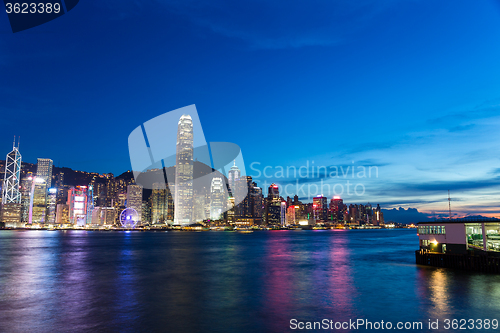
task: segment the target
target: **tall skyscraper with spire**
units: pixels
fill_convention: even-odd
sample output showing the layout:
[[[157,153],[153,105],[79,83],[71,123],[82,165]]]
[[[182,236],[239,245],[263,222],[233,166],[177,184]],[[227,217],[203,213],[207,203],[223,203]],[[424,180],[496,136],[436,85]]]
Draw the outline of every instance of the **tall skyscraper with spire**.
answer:
[[[192,224],[193,214],[193,124],[191,116],[187,115],[182,115],[178,123],[177,141],[176,148],[176,161],[175,184],[174,224],[187,225]]]
[[[234,163],[230,170],[228,172],[228,182],[231,193],[234,198],[236,191],[237,182],[241,175],[241,171],[240,170],[236,165],[234,160]]]
[[[21,155],[19,151],[19,140],[17,146],[14,138],[13,148],[11,152],[7,154],[6,159],[3,187],[2,196],[2,221],[7,226],[17,227],[21,222],[21,202],[20,181],[21,159]]]

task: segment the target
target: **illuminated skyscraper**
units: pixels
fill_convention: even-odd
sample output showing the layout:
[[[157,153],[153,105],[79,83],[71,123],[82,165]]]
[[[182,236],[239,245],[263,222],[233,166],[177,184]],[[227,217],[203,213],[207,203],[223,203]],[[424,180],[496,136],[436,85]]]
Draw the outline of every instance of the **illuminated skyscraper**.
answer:
[[[283,201],[281,203],[281,213],[280,211],[281,226],[284,227],[286,226],[286,203],[287,202]]]
[[[69,224],[69,206],[66,204],[57,204],[56,215],[56,224],[61,225],[65,225]]]
[[[178,123],[176,154],[175,190],[174,224],[187,225],[192,224],[193,212],[193,125],[192,118],[188,115],[182,115]]]
[[[266,198],[265,215],[265,220],[266,224],[271,225],[281,225],[281,201],[279,195],[279,190],[278,185],[274,184],[269,185],[268,192],[268,197]]]
[[[168,224],[173,224],[174,216],[174,201],[172,195],[171,190],[175,190],[175,185],[168,185],[170,186],[166,186],[165,193],[166,193],[165,198],[166,202],[165,211],[165,219]]]
[[[87,196],[87,200],[86,219],[86,223],[87,225],[92,223],[92,213],[94,209],[95,205],[94,204],[94,187],[93,185],[89,185],[88,187]]]
[[[344,214],[345,210],[344,206],[343,201],[339,196],[335,196],[330,202],[330,208],[331,220],[337,223],[343,223],[344,221]]]
[[[69,220],[70,224],[80,226],[85,226],[87,221],[86,217],[87,213],[87,186],[77,186],[71,188],[68,195],[69,213]]]
[[[241,175],[241,171],[240,170],[236,165],[234,160],[234,163],[230,170],[228,172],[228,181],[229,187],[233,197],[236,191],[235,191],[237,184],[237,182]]]
[[[150,197],[151,217],[150,219],[152,224],[157,224],[172,223],[173,217],[173,201],[170,192],[169,188],[165,188],[165,184],[159,183],[153,183],[152,193]],[[172,184],[170,187],[172,188]]]
[[[279,189],[278,185],[277,185],[273,183],[273,184],[270,185],[268,189],[268,199],[270,199],[276,201],[278,200],[280,196],[279,195]]]
[[[52,179],[52,170],[53,162],[51,159],[41,158],[37,158],[37,170],[32,198],[31,207],[31,215],[30,223],[48,223],[47,218],[47,193],[51,183]]]
[[[224,183],[221,177],[214,177],[212,180],[211,184],[210,215],[210,220],[218,220],[222,219],[222,215],[224,211],[225,202],[227,196],[224,187]]]
[[[252,196],[252,213],[253,217],[257,220],[255,221],[260,224],[262,222],[263,212],[263,205],[264,207],[263,200],[262,190],[259,186],[258,188],[254,182],[250,195]]]
[[[29,223],[29,216],[31,199],[33,191],[34,177],[31,172],[26,175],[26,177],[22,179],[21,184],[21,190],[20,188],[21,194],[21,222],[25,223]]]
[[[29,223],[33,224],[34,223],[45,223],[46,221],[47,206],[46,205],[46,197],[47,186],[45,180],[41,178],[36,177],[34,180],[33,193],[31,197],[30,210],[30,216]]]
[[[138,223],[139,226],[141,224],[142,214],[142,198],[143,190],[142,186],[135,184],[131,184],[127,186],[127,192],[126,207],[135,209],[138,214],[139,218]]]
[[[192,222],[194,223],[203,221],[209,218],[209,216],[206,212],[206,207],[208,198],[209,198],[206,187],[199,187],[194,189],[193,202],[193,218]]]
[[[381,209],[379,204],[378,203],[376,209],[375,207],[373,214],[374,212],[373,224],[376,225],[384,225],[384,220],[383,213]]]
[[[55,224],[56,216],[56,209],[57,189],[55,188],[51,188],[48,190],[47,205],[47,216],[46,223],[51,224]]]
[[[15,145],[14,141],[13,150],[7,154],[6,159],[4,178],[3,187],[2,200],[2,204],[14,203],[19,204],[21,203],[21,194],[19,190],[20,177],[21,163],[21,155],[19,151],[19,147]]]
[[[19,141],[17,147],[14,139],[13,149],[6,157],[5,170],[2,193],[2,221],[7,226],[18,227],[21,222],[21,194],[19,190],[20,186],[21,155],[19,151]]]
[[[142,205],[142,213],[141,218],[142,224],[149,223],[151,222],[151,209],[150,202],[147,200],[143,200]]]
[[[292,204],[288,207],[286,215],[286,225],[292,225],[296,224],[296,211],[299,207]]]
[[[240,203],[236,207],[236,211],[237,217],[244,218],[249,218],[253,217],[252,210],[253,209],[252,202],[253,198],[251,194],[254,183],[252,181],[252,177],[248,176],[241,176],[234,181],[234,188],[237,191],[234,193],[235,201]]]
[[[91,222],[90,223],[95,226],[105,226],[103,225],[109,226],[113,225],[115,220],[115,209],[112,207],[95,207],[92,212],[91,218]]]
[[[313,198],[313,209],[314,219],[316,220],[323,221],[327,221],[328,214],[327,199],[327,198],[321,195],[316,196],[318,197]]]
[[[347,223],[350,225],[359,225],[358,214],[358,206],[356,205],[350,204],[349,206]]]
[[[51,159],[43,158],[38,158],[37,161],[37,170],[36,174],[37,178],[41,178],[44,179],[47,189],[51,187],[52,177],[53,162]]]

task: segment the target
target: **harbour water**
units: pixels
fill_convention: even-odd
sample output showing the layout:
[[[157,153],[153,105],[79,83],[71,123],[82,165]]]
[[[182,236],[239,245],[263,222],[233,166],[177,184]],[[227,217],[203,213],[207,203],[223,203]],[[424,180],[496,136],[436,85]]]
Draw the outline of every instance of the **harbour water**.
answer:
[[[361,319],[373,322],[423,322],[422,328],[409,331],[431,332],[446,331],[444,321],[448,319],[500,319],[500,276],[415,265],[414,251],[419,247],[415,229],[387,230],[264,231],[249,233],[227,232],[114,232],[80,231],[0,231],[0,332],[282,332],[292,331],[290,322],[317,322],[326,319],[338,322]],[[428,321],[439,321],[439,328],[432,330],[428,328]]]

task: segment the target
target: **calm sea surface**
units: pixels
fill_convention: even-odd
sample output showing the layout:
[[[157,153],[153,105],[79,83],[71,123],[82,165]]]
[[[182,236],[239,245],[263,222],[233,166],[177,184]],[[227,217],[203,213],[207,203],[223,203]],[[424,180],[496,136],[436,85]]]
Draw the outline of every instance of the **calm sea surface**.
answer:
[[[426,333],[429,319],[440,319],[440,331],[445,332],[441,321],[445,319],[500,319],[500,276],[419,266],[414,265],[414,251],[419,247],[416,230],[397,230],[303,231],[264,231],[245,234],[233,232],[118,232],[60,231],[0,231],[0,332],[277,332],[300,331],[290,329],[290,320],[305,321],[347,321],[360,318],[374,322],[383,320],[393,322],[422,321]]]

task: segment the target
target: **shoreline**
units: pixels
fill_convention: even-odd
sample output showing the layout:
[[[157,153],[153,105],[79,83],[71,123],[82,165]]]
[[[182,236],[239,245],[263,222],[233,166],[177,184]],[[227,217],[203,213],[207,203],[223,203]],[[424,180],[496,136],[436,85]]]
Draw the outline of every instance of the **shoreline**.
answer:
[[[208,228],[202,229],[192,229],[170,228],[4,228],[0,229],[0,231],[92,231],[115,232],[131,231],[138,232],[155,232],[159,231],[166,232],[164,231],[187,232],[238,232],[242,233],[246,232],[263,231],[327,231],[333,231],[338,230],[338,231],[361,230],[386,230],[417,229],[412,227],[371,228],[354,228],[349,228],[290,228],[274,229],[270,228],[228,229],[230,228],[224,229],[218,228],[212,229]]]

